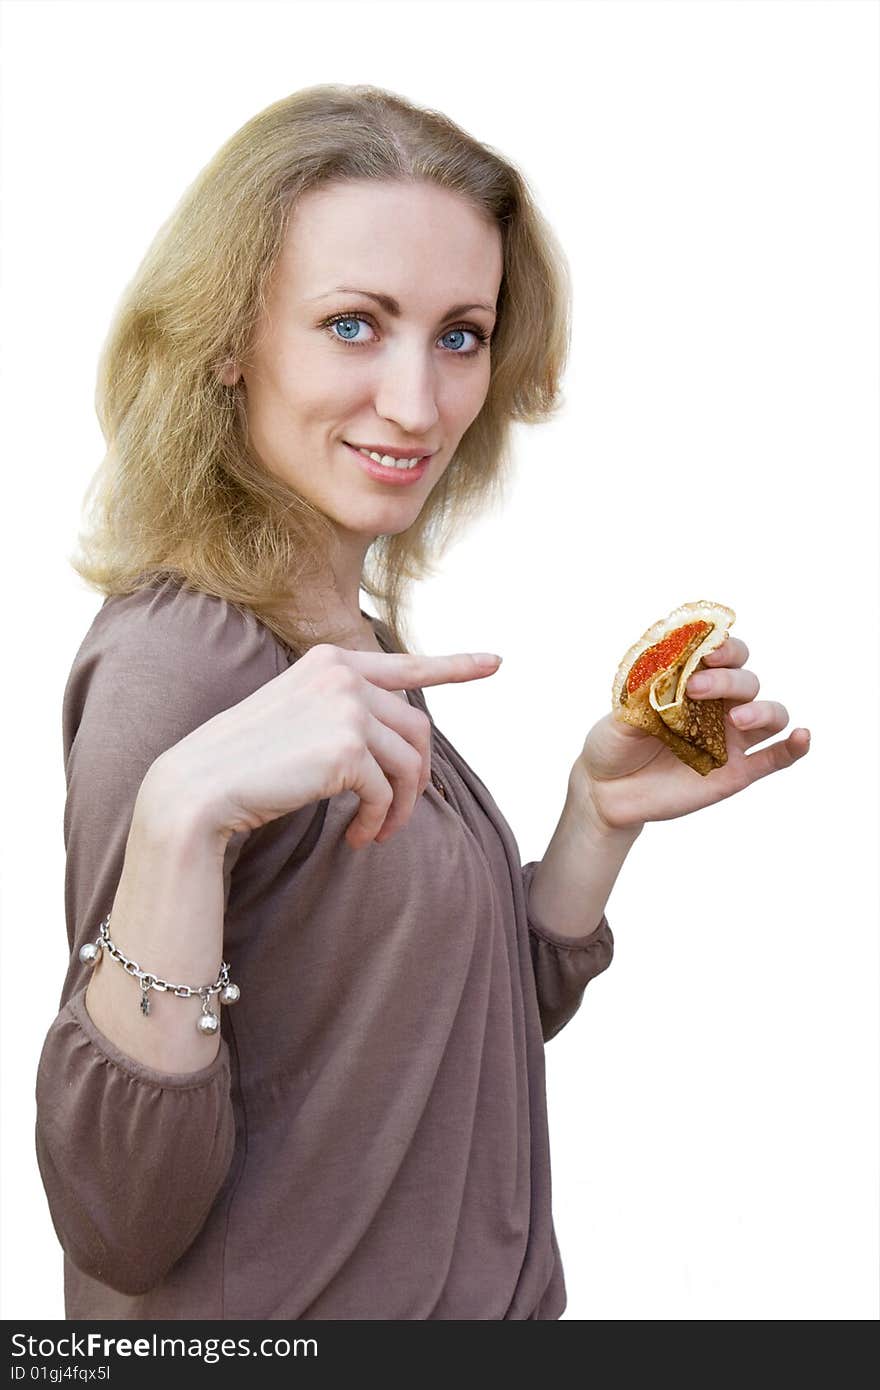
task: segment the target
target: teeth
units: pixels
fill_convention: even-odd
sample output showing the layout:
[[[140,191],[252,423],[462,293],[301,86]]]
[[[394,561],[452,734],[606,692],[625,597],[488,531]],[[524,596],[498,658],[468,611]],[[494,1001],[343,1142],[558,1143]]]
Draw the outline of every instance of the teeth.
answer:
[[[381,455],[373,451],[359,450],[365,457],[369,457],[374,461],[388,467],[405,468],[411,468],[420,461],[419,458],[397,460],[387,455]]]

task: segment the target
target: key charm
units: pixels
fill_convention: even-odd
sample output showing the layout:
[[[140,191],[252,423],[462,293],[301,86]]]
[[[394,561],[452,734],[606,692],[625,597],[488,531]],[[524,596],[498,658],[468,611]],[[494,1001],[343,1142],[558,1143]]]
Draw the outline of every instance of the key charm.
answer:
[[[141,990],[140,1009],[145,1017],[149,1015],[150,1009],[149,992],[151,985],[149,981],[141,978],[140,982]]]

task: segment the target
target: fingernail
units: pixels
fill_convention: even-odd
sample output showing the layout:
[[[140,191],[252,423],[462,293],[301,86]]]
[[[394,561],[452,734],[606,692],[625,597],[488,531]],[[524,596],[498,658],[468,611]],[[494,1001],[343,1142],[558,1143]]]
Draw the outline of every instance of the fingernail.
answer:
[[[687,693],[703,693],[708,690],[710,683],[710,677],[702,675],[694,675],[688,682]]]
[[[478,653],[472,653],[475,660],[482,664],[500,664],[503,659],[500,655],[483,652]]]

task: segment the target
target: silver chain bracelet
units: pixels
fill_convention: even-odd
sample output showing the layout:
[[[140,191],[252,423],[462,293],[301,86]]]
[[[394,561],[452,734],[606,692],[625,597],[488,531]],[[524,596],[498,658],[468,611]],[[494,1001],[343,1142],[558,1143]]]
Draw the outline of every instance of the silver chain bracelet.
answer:
[[[140,1008],[144,1018],[150,1015],[149,991],[153,989],[186,998],[197,995],[201,998],[202,1010],[196,1024],[197,1031],[205,1035],[214,1035],[220,1027],[220,1020],[210,1007],[210,999],[213,994],[219,994],[220,1002],[229,1005],[240,999],[240,988],[229,980],[229,965],[223,961],[215,984],[196,987],[185,985],[174,985],[151,973],[142,970],[136,962],[126,957],[110,938],[108,929],[111,915],[109,912],[99,928],[99,935],[95,942],[83,944],[79,952],[79,960],[92,968],[100,958],[104,950],[122,965],[126,972],[139,980],[141,993]]]

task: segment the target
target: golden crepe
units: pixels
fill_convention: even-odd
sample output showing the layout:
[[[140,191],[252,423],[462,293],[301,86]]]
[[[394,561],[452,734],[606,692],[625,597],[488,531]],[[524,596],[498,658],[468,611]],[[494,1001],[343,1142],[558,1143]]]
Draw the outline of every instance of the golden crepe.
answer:
[[[736,617],[733,610],[720,604],[702,600],[685,603],[647,630],[627,652],[619,666],[612,689],[612,711],[614,718],[658,737],[686,764],[704,776],[727,762],[724,701],[720,698],[694,700],[686,695],[686,685],[705,655],[723,644]]]

